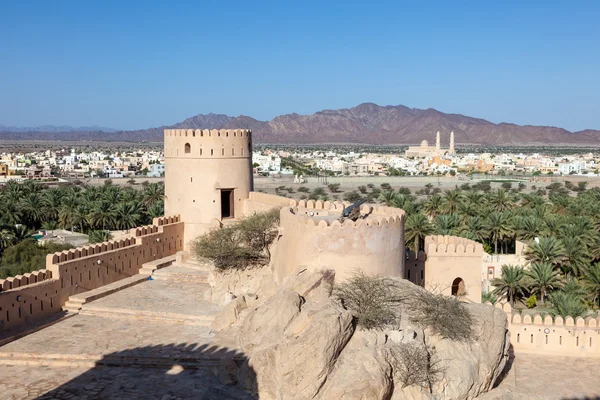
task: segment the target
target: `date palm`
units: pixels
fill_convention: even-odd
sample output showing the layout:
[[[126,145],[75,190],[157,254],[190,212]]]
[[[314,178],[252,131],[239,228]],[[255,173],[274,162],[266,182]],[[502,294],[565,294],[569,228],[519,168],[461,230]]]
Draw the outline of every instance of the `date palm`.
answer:
[[[442,197],[438,195],[431,195],[423,205],[423,211],[425,215],[431,218],[435,218],[436,216],[440,214],[442,207]]]
[[[562,288],[563,285],[560,274],[557,270],[556,271],[550,263],[533,263],[526,272],[526,276],[530,278],[530,282],[529,287],[534,295],[535,294],[539,293],[541,304],[544,304],[545,298],[550,291]]]
[[[62,204],[63,191],[57,188],[53,188],[44,192],[42,197],[44,220],[49,221],[56,221]]]
[[[572,274],[579,277],[584,272],[591,261],[591,253],[587,251],[587,247],[583,241],[577,236],[566,236],[561,241],[564,247],[563,258],[560,262],[560,266],[566,275]]]
[[[116,224],[115,224],[118,229],[130,229],[138,226],[142,217],[142,213],[141,208],[139,203],[133,202],[126,203],[119,203],[116,208],[115,211],[116,216],[115,220]]]
[[[525,258],[532,263],[549,263],[554,266],[557,265],[563,261],[565,257],[564,255],[566,251],[561,241],[555,237],[540,237],[539,240],[533,243],[528,248],[525,253]]]
[[[386,190],[381,193],[378,199],[378,200],[384,204],[389,207],[393,207],[397,197],[398,193],[393,190]],[[146,203],[145,196],[144,198],[144,202]]]
[[[533,216],[526,217],[522,217],[515,219],[515,225],[517,229],[517,238],[527,240],[532,240],[537,237],[543,232],[544,226],[541,220]]]
[[[94,204],[91,208],[87,217],[87,221],[92,228],[108,230],[115,225],[116,213],[113,204],[108,202],[104,200],[100,200]]]
[[[457,213],[461,204],[464,200],[464,196],[462,192],[458,189],[449,190],[445,191],[443,198],[442,205],[442,210],[447,214],[453,214]]]
[[[458,234],[460,226],[460,220],[458,216],[459,215],[452,214],[448,215],[440,215],[435,218],[434,221],[436,233],[439,235],[454,235]]]
[[[589,268],[585,272],[583,276],[583,284],[593,304],[600,305],[600,263],[596,263]]]
[[[482,243],[489,238],[489,233],[485,221],[482,217],[477,216],[473,216],[466,219],[465,223],[461,226],[460,231],[461,235],[466,236],[464,235],[469,234],[471,239]]]
[[[500,188],[488,195],[488,201],[490,205],[492,211],[501,212],[510,210],[514,207],[515,203],[514,197],[505,189]]]
[[[30,227],[34,228],[37,226],[44,216],[43,201],[42,195],[38,192],[35,191],[31,191],[23,198],[20,205],[26,219]]]
[[[513,234],[513,230],[511,221],[509,213],[504,212],[492,212],[488,217],[487,221],[487,225],[491,241],[495,244],[494,245],[495,253],[498,254],[498,242],[500,242],[511,236]]]
[[[417,214],[412,214],[407,217],[405,225],[405,241],[408,243],[413,242],[412,250],[416,253],[420,250],[420,242],[427,236],[434,232],[434,228],[431,224],[426,216],[420,213],[415,213]]]
[[[514,303],[517,297],[522,296],[527,286],[526,276],[524,270],[521,266],[503,265],[502,270],[501,277],[493,279],[491,283],[495,288],[493,291],[494,295],[505,296],[514,309]]]
[[[151,207],[155,203],[163,200],[164,196],[164,186],[160,185],[156,183],[152,183],[148,185],[143,189],[142,198],[142,204],[147,207]]]

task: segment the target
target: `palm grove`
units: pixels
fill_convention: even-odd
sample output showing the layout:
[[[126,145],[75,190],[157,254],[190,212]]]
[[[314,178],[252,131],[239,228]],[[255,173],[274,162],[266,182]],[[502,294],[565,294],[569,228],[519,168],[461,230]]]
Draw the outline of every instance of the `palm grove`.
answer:
[[[7,182],[0,191],[0,278],[44,268],[45,254],[67,249],[73,246],[53,244],[41,248],[30,235],[40,228],[48,230],[63,228],[88,234],[91,242],[99,242],[110,239],[109,231],[127,229],[151,223],[152,218],[163,215],[163,204],[164,188],[162,184],[143,184],[138,187],[120,187],[107,180],[103,186],[87,186],[73,185],[49,188],[31,180],[27,180],[20,184],[14,181]]]
[[[508,182],[503,183],[501,188],[493,189],[488,181],[472,185],[468,183],[454,189],[442,192],[429,186],[419,191],[420,199],[408,193],[406,187],[399,191],[387,190],[381,193],[379,200],[388,205],[402,208],[408,213],[405,226],[407,246],[413,250],[422,250],[425,236],[434,234],[461,236],[482,243],[487,253],[502,254],[514,251],[516,239],[528,243],[526,254],[527,266],[503,265],[502,276],[493,280],[494,291],[483,295],[483,301],[495,302],[499,297],[503,297],[514,305],[516,301],[527,298],[525,304],[529,307],[539,306],[548,308],[549,312],[560,315],[584,316],[600,304],[600,188],[586,189],[585,183],[574,185],[569,182],[551,184],[543,188],[532,187],[533,191],[525,193],[526,184],[520,183],[516,189]]]

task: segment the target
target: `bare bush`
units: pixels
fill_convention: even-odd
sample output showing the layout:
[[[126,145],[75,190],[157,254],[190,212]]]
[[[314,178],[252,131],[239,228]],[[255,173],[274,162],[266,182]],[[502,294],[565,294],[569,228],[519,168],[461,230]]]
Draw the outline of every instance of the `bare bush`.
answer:
[[[457,341],[472,341],[475,335],[473,327],[474,321],[470,312],[461,301],[455,298],[420,290],[414,289],[411,294],[405,297],[405,302],[409,318],[415,323],[425,328],[429,328],[433,333],[445,338]]]
[[[401,383],[402,388],[415,385],[425,388],[431,389],[432,385],[440,379],[443,374],[440,361],[436,355],[434,349],[416,344],[408,343],[400,343],[390,347],[391,364],[393,368],[394,378]]]
[[[334,295],[341,300],[344,307],[351,311],[359,326],[365,329],[381,329],[395,324],[399,321],[400,313],[399,303],[401,298],[400,297],[394,280],[377,276],[370,276],[365,274],[361,271],[357,271],[350,279],[334,288]]]
[[[277,225],[279,221],[279,209],[274,209],[267,212],[258,213],[240,220],[239,222],[212,231],[200,237],[193,243],[192,250],[195,257],[212,259],[217,268],[222,270],[232,268],[242,269],[254,265],[268,262],[270,258],[269,247],[277,235]]]

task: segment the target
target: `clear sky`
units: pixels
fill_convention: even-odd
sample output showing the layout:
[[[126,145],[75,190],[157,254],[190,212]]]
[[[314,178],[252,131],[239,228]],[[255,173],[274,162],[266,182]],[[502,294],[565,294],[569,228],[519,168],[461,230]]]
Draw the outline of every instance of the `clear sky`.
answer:
[[[560,126],[571,130],[600,129],[600,0],[557,1],[358,1],[184,1],[0,0],[0,125],[31,126],[44,124],[97,125],[124,129],[143,128],[175,123],[199,113],[222,113],[234,116],[245,115],[264,120],[286,113],[308,114],[319,110],[350,107],[366,102],[428,108],[488,119],[494,122]]]

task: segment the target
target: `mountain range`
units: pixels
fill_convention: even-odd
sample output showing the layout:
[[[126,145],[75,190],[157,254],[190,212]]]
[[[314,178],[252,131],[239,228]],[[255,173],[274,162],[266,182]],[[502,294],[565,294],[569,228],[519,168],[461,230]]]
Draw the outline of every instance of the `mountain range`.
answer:
[[[0,125],[0,139],[11,140],[79,140],[112,141],[144,141],[155,142],[162,141],[164,129],[192,128],[197,129],[242,128],[252,129],[255,143],[283,144],[327,144],[331,143],[346,144],[416,144],[425,139],[432,143],[435,137],[435,132],[440,131],[442,135],[442,145],[447,145],[450,131],[454,131],[456,144],[521,145],[595,145],[600,144],[600,130],[587,130],[572,132],[559,127],[522,125],[503,123],[496,124],[486,120],[458,114],[450,114],[431,109],[419,109],[402,106],[380,106],[373,103],[364,103],[352,108],[320,111],[309,115],[287,114],[276,117],[269,121],[261,121],[248,116],[233,117],[221,114],[200,114],[173,125],[132,131],[115,131],[108,128],[93,127],[89,128],[53,127],[47,130],[43,127],[6,129]]]

